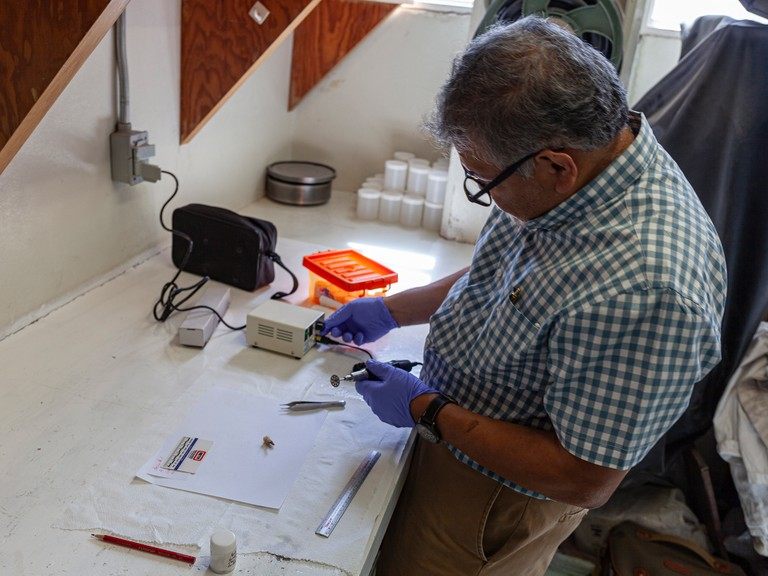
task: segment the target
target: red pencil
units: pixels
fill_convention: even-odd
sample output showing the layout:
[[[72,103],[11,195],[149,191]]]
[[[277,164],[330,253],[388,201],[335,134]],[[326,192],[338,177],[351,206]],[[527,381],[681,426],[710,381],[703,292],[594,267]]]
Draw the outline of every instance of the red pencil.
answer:
[[[94,537],[102,541],[160,556],[192,564],[196,561],[196,558],[193,556],[165,549],[142,543],[124,539],[115,536],[91,534]]]

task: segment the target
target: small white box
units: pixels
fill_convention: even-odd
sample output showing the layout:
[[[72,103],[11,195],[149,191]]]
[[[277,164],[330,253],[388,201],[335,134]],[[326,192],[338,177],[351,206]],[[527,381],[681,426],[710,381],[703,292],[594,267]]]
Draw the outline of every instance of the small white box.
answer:
[[[204,347],[213,333],[219,322],[219,318],[212,312],[206,309],[195,309],[188,312],[179,329],[179,341],[183,346]],[[230,289],[220,286],[210,285],[192,306],[207,306],[217,311],[219,315],[223,317],[227,310],[230,302]]]
[[[315,343],[315,336],[317,329],[317,324],[324,319],[324,315],[321,311],[272,300],[268,300],[257,307],[247,316],[246,329],[246,341],[248,345],[266,349],[299,358],[306,354]]]

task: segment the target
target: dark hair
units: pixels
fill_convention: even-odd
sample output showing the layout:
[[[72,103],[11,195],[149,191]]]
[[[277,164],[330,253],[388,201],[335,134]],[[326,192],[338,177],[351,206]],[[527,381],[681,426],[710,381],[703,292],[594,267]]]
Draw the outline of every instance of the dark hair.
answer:
[[[439,145],[454,145],[459,152],[466,152],[502,168],[528,153],[544,148],[568,147],[585,150],[600,148],[610,143],[627,123],[628,109],[625,90],[612,64],[599,52],[567,30],[545,19],[530,16],[510,24],[496,25],[470,43],[465,51],[454,60],[451,74],[438,95],[435,109],[424,126]]]

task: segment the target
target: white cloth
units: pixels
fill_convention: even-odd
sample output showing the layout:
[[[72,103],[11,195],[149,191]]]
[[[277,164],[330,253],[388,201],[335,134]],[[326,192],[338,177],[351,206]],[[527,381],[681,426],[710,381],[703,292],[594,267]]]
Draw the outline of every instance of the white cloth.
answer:
[[[410,430],[394,428],[379,421],[350,386],[334,390],[335,395],[346,395],[347,404],[344,410],[330,412],[309,457],[280,510],[267,509],[155,485],[134,478],[134,474],[184,415],[183,410],[195,404],[200,396],[213,385],[235,387],[263,395],[279,397],[279,389],[286,383],[276,383],[265,377],[240,378],[232,384],[232,374],[225,370],[208,373],[195,382],[175,406],[169,406],[167,420],[159,420],[153,415],[146,415],[135,427],[139,440],[121,448],[119,458],[70,498],[64,513],[54,524],[55,528],[100,530],[141,541],[199,547],[206,552],[208,538],[215,528],[227,528],[236,534],[238,554],[266,552],[278,557],[311,562],[315,568],[335,567],[349,574],[359,571],[375,520],[392,496],[383,489],[380,479],[390,476],[402,457]],[[372,448],[383,453],[330,538],[317,537],[315,530],[352,473]],[[307,386],[321,390],[327,387],[327,375],[316,368],[307,366],[302,376],[310,383],[322,380],[324,386]]]
[[[606,544],[609,532],[615,526],[625,521],[632,521],[650,530],[674,535],[695,543],[704,549],[711,550],[705,530],[692,510],[687,506],[684,495],[679,489],[652,485],[618,489],[604,506],[590,510],[572,535],[579,550],[598,558]]]
[[[755,549],[761,555],[768,556],[768,322],[762,322],[759,327],[740,365],[733,375],[719,403],[714,418],[714,424],[718,452],[729,465],[740,500],[748,530],[752,536]]]

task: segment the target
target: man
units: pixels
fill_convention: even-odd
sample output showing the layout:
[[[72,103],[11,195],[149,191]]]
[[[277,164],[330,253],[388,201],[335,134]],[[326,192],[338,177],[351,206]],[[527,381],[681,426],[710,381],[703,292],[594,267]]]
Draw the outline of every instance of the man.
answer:
[[[474,41],[455,62],[428,127],[440,143],[455,145],[466,173],[465,191],[470,201],[495,205],[479,238],[470,268],[426,286],[379,299],[356,300],[329,317],[325,332],[359,344],[378,339],[396,326],[430,322],[420,378],[383,363],[368,362],[368,371],[378,378],[359,382],[357,388],[378,418],[396,426],[416,426],[421,434],[405,486],[382,547],[377,575],[543,575],[558,545],[574,530],[587,510],[604,504],[628,472],[685,410],[693,386],[719,361],[719,329],[725,294],[724,257],[714,228],[678,167],[656,141],[644,117],[628,111],[625,93],[613,68],[605,58],[568,31],[537,17],[494,28]]]

